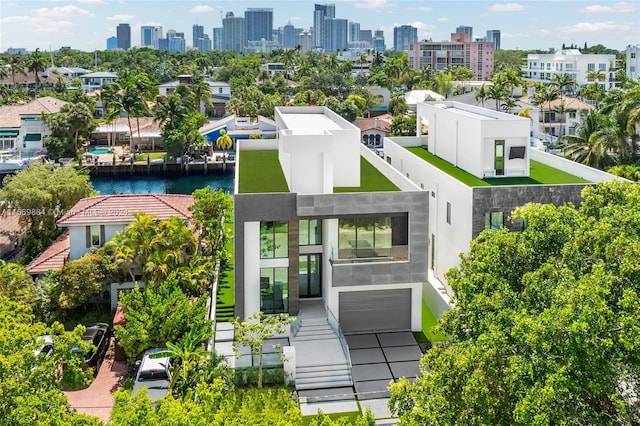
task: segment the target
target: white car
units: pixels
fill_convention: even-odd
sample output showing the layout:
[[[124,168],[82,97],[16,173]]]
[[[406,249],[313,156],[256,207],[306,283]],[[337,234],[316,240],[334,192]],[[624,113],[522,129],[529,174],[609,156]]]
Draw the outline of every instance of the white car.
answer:
[[[38,345],[36,349],[33,350],[34,356],[37,358],[41,356],[49,356],[53,352],[54,346],[53,338],[49,335],[38,336],[37,341]]]
[[[149,396],[152,401],[163,398],[167,395],[169,385],[171,381],[170,362],[170,357],[162,355],[163,351],[165,354],[171,350],[165,348],[148,349],[144,354],[136,376],[132,394],[135,396],[141,388],[146,388]]]

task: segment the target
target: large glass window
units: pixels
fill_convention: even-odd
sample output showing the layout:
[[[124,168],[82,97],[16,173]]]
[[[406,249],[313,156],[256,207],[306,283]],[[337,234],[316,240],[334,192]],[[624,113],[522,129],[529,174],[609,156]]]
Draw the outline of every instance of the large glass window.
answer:
[[[288,257],[288,222],[261,222],[260,228],[261,258],[265,259],[270,258],[284,258]]]
[[[301,219],[299,222],[299,245],[303,246],[308,245],[317,245],[322,244],[322,224],[321,220],[317,219]]]
[[[485,215],[485,229],[500,230],[503,226],[503,212],[486,212]]]
[[[495,143],[494,162],[495,170],[495,174],[499,176],[504,175],[504,154],[505,140],[496,140]]]
[[[260,273],[260,308],[263,313],[268,314],[288,313],[288,268],[284,267],[276,267],[274,268],[261,268]]]
[[[408,214],[401,215],[343,218],[339,219],[339,247],[338,260],[357,261],[375,261],[408,260]]]

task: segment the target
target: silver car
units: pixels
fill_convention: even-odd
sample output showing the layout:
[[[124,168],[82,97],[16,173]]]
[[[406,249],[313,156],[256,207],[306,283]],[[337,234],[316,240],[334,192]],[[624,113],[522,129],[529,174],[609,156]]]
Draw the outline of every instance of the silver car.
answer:
[[[157,348],[148,350],[144,354],[136,376],[132,394],[135,396],[142,387],[146,388],[149,396],[152,401],[163,398],[167,395],[169,385],[171,381],[170,362],[170,357],[162,355],[163,352],[167,354],[170,350],[166,348]]]

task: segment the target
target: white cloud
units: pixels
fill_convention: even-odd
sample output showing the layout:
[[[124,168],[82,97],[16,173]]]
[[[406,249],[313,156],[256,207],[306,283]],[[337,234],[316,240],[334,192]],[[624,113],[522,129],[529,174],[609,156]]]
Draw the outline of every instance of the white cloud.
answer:
[[[388,3],[387,0],[365,0],[367,1],[362,1],[354,3],[354,7],[358,9],[378,9],[393,8],[397,6],[395,3]]]
[[[106,4],[106,1],[104,0],[75,0],[79,3],[90,4]]]
[[[640,12],[640,3],[635,3],[619,2],[611,4],[603,5],[594,5],[585,7],[579,11],[585,13],[636,13]]]
[[[76,6],[70,5],[58,7],[48,8],[44,8],[32,9],[32,12],[37,16],[48,17],[46,18],[57,17],[68,18],[76,16],[96,16],[88,10],[80,8]]]
[[[494,4],[488,9],[495,12],[512,12],[523,11],[527,9],[527,6],[517,3],[502,3],[498,4]]]
[[[211,6],[207,5],[199,5],[195,6],[190,9],[189,10],[190,13],[208,13],[213,11],[214,10]]]
[[[427,12],[431,12],[432,10],[432,8],[427,6],[422,6],[418,7],[411,7],[406,10],[408,10],[412,11]]]
[[[450,22],[450,19],[446,17],[441,17],[436,20],[439,22]]]
[[[529,35],[525,33],[516,33],[514,34],[510,33],[506,33],[502,32],[501,34],[501,38],[504,39],[525,39],[529,37]]]
[[[573,25],[569,26],[562,26],[558,29],[560,33],[565,34],[575,34],[596,33],[608,31],[626,31],[631,28],[627,25],[616,23],[612,21],[608,21],[606,22],[585,22],[577,23]]]
[[[136,15],[122,14],[117,14],[104,18],[109,21],[113,21],[124,22],[132,20],[135,16]]]
[[[418,39],[424,39],[433,36],[436,26],[434,25],[427,24],[421,21],[417,21],[413,22],[407,22],[402,24],[398,23],[395,23],[389,26],[382,26],[381,28],[387,33],[393,34],[394,27],[398,27],[402,25],[410,25],[417,28]],[[392,37],[391,42],[392,44]]]

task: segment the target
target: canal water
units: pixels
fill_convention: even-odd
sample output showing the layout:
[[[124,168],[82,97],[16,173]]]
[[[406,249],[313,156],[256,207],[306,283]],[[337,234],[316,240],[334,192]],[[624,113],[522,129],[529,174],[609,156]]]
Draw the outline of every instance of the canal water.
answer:
[[[103,176],[91,177],[91,181],[94,189],[102,195],[123,194],[145,194],[149,193],[172,194],[191,194],[194,190],[208,186],[212,189],[221,189],[228,193],[233,194],[234,178],[234,173],[211,173],[206,175],[199,174],[195,175],[172,176],[160,175],[142,175],[120,176],[115,177],[111,176]]]

